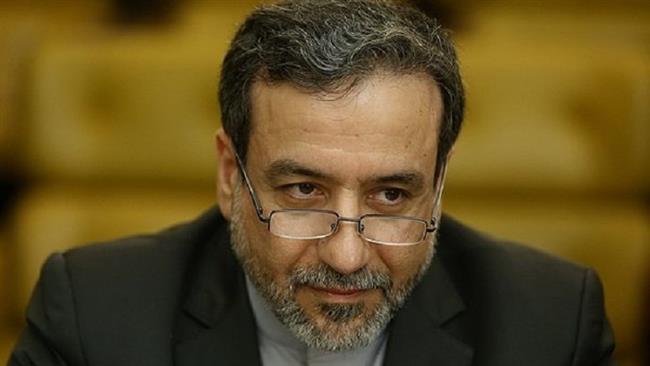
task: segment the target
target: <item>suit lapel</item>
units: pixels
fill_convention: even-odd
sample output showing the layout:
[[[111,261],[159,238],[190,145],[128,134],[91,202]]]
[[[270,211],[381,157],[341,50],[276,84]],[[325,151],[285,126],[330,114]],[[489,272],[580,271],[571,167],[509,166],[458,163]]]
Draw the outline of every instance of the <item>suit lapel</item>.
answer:
[[[430,269],[404,306],[391,323],[384,365],[389,366],[407,365],[412,366],[428,365],[443,366],[462,366],[471,364],[473,355],[472,348],[446,330],[448,325],[452,324],[457,316],[464,310],[464,305],[438,257],[433,260]]]
[[[234,306],[226,312],[220,322],[214,326],[197,333],[195,337],[180,341],[175,347],[175,364],[179,366],[195,366],[238,365],[245,366],[261,364],[258,352],[257,337],[254,324],[250,325],[250,315],[243,306]]]
[[[188,278],[189,289],[187,297],[177,321],[174,337],[175,346],[174,350],[175,366],[186,366],[244,365],[249,366],[261,365],[258,347],[256,326],[246,291],[244,275],[230,247],[226,221],[221,218],[216,227],[217,232],[212,240],[204,245],[196,254],[193,271]]]

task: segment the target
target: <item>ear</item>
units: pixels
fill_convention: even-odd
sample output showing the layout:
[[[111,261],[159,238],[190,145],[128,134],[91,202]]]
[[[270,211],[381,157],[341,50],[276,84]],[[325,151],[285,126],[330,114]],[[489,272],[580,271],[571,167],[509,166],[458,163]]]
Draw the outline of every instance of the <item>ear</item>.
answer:
[[[218,203],[221,213],[229,221],[231,214],[231,207],[235,190],[235,186],[239,175],[234,153],[234,147],[230,138],[221,127],[216,133],[215,138],[217,158],[217,183]]]

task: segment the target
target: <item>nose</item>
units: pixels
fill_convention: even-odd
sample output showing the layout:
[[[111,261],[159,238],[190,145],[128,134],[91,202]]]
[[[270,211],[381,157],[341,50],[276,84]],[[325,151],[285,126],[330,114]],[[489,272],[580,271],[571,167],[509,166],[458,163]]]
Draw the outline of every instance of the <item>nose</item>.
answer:
[[[362,268],[368,263],[370,256],[370,244],[366,242],[358,235],[356,223],[344,221],[340,222],[338,231],[318,244],[318,254],[321,261],[328,265],[341,274],[350,274]]]

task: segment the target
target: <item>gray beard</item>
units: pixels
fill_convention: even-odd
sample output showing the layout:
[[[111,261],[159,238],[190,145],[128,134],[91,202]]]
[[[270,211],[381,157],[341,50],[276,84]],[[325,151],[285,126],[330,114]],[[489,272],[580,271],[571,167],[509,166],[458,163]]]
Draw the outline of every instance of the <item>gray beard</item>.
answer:
[[[274,314],[297,338],[311,348],[327,351],[341,351],[355,349],[367,346],[380,334],[395,314],[403,305],[415,286],[421,279],[429,267],[435,252],[435,237],[432,235],[430,250],[418,271],[401,286],[395,289],[391,276],[387,273],[371,270],[365,267],[349,275],[343,275],[324,264],[308,267],[295,267],[289,275],[287,287],[275,283],[272,276],[260,263],[257,259],[243,227],[240,196],[241,184],[236,184],[231,219],[229,224],[233,249],[244,270],[261,295],[269,303]],[[303,286],[310,286],[324,288],[353,289],[381,289],[383,296],[382,301],[373,309],[368,309],[364,303],[319,303],[315,310],[326,320],[325,325],[317,325],[316,321],[310,318],[296,299],[296,290]]]

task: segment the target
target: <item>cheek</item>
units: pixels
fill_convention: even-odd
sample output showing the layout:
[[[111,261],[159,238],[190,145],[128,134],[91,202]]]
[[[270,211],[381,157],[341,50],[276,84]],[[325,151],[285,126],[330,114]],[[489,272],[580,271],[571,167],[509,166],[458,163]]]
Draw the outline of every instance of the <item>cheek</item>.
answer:
[[[234,219],[243,219],[244,223],[241,228],[248,244],[248,249],[245,255],[254,262],[255,270],[263,272],[265,277],[268,277],[278,284],[282,284],[286,283],[288,273],[302,262],[308,262],[308,254],[313,246],[306,242],[284,239],[275,236],[268,231],[266,224],[260,222],[254,210],[244,208],[239,210],[241,206],[234,209],[242,214]],[[248,197],[242,197],[244,202],[237,202],[240,204],[251,204],[245,201]]]
[[[422,265],[427,261],[428,257],[431,253],[432,244],[427,243],[423,243],[419,245],[406,247],[386,247],[377,246],[377,253],[383,264],[389,271],[396,285],[402,284],[418,273]]]
[[[276,237],[267,232],[262,240],[255,241],[254,247],[258,257],[258,261],[264,266],[266,270],[273,278],[276,283],[286,284],[289,273],[298,266],[309,263],[308,256],[310,249],[313,245],[294,240],[289,240]]]

